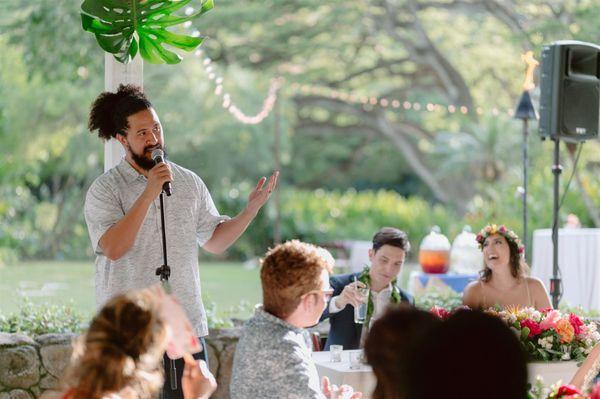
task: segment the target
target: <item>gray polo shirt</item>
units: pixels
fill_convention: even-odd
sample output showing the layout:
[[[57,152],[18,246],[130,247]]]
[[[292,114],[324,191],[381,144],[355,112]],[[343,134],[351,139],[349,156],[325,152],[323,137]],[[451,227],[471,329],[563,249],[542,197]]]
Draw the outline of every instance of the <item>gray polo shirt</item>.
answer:
[[[321,391],[318,373],[305,339],[305,330],[294,326],[265,311],[261,307],[257,307],[255,314],[246,324],[241,337],[236,347],[230,386],[230,399],[248,399],[252,398],[269,399],[326,399]]]
[[[124,158],[118,165],[97,178],[89,188],[85,201],[84,212],[92,245],[96,254],[95,271],[96,301],[98,308],[115,295],[134,289],[144,288],[158,283],[159,279],[154,271],[163,264],[160,211],[160,201],[158,197],[149,208],[132,248],[118,260],[112,261],[103,254],[98,242],[106,231],[124,216],[146,188],[147,178],[136,171]],[[168,265],[171,269],[170,283],[173,293],[183,306],[198,336],[208,335],[206,315],[202,302],[198,264],[198,247],[204,245],[211,237],[217,225],[228,218],[219,214],[203,181],[191,171],[169,162],[173,174],[172,195],[164,197]]]

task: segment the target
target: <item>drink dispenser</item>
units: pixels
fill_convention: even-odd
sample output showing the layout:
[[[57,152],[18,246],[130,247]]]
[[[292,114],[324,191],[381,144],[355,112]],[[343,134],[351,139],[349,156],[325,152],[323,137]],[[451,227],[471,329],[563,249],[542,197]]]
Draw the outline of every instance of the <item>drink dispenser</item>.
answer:
[[[476,274],[481,270],[483,263],[483,257],[476,240],[476,235],[471,231],[471,227],[467,225],[463,229],[461,233],[455,238],[452,244],[451,255],[451,267],[452,271],[461,274]]]
[[[439,226],[434,226],[428,235],[424,237],[421,243],[419,251],[419,262],[422,268],[423,272],[430,274],[442,274],[448,271],[450,264],[450,252],[451,246],[447,237],[441,234]]]

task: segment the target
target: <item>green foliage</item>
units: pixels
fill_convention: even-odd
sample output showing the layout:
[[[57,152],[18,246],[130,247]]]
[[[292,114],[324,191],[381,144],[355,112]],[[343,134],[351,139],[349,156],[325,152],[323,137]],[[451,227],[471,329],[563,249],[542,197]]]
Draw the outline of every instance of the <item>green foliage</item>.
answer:
[[[464,125],[464,132],[439,132],[436,136],[434,154],[439,163],[441,175],[446,177],[455,176],[466,171],[483,184],[492,184],[501,180],[506,180],[508,174],[515,165],[521,166],[521,153],[514,150],[521,147],[522,136],[508,133],[520,131],[520,124],[516,120],[505,117],[496,116],[483,118],[476,122]]]
[[[88,327],[88,322],[84,316],[72,306],[59,305],[34,305],[25,298],[19,312],[7,316],[0,314],[0,332],[9,333],[20,333],[34,336],[51,333],[81,333]],[[204,302],[208,323],[210,329],[230,328],[234,326],[232,316],[251,313],[251,305],[246,301],[242,300],[237,306],[225,311],[217,311],[217,303],[205,297]]]
[[[82,332],[86,327],[84,321],[84,317],[70,306],[44,305],[34,305],[24,297],[24,302],[19,312],[8,316],[0,315],[0,332],[11,333],[21,333],[31,335],[38,335],[50,333],[55,333]]]
[[[351,239],[370,240],[374,232],[384,226],[396,226],[406,231],[411,241],[416,244],[427,234],[432,226],[437,225],[446,233],[454,233],[452,223],[456,216],[440,205],[433,205],[418,197],[405,198],[392,191],[358,191],[351,189],[344,192],[338,191],[329,192],[318,189],[313,191],[288,191],[282,196],[283,224],[283,235],[288,238],[297,237],[310,242],[324,242],[336,239]]]
[[[533,384],[530,388],[527,398],[530,399],[547,399],[550,392],[550,389],[545,386],[542,378],[538,376]]]
[[[138,51],[138,42],[134,36],[135,32],[139,39],[139,51],[144,60],[153,63],[159,63],[178,64],[182,58],[177,54],[164,48],[165,44],[190,52],[202,43],[202,38],[177,34],[170,32],[166,28],[194,20],[206,12],[213,8],[213,0],[204,0],[201,4],[199,11],[183,16],[171,14],[187,5],[193,0],[158,0],[132,1],[116,3],[111,0],[85,0],[81,6],[82,12],[81,17],[83,29],[95,34],[98,43],[103,50],[114,55],[117,60],[122,63],[128,63],[134,58]]]
[[[364,2],[219,0],[219,10],[202,19],[202,34],[215,38],[203,44],[226,91],[240,109],[249,114],[258,112],[271,76],[286,75],[287,83],[278,100],[283,163],[281,181],[283,238],[299,238],[320,242],[343,238],[366,239],[381,225],[397,225],[408,230],[414,247],[432,224],[438,224],[451,239],[466,222],[476,230],[488,222],[500,222],[521,233],[521,199],[516,193],[521,183],[520,143],[522,126],[508,118],[489,117],[490,108],[512,108],[519,95],[524,66],[518,56],[525,47],[539,52],[542,43],[561,38],[597,41],[599,7],[597,2],[569,0],[555,9],[538,2],[516,1],[509,17],[475,3],[414,2],[415,9],[408,9],[410,2]],[[71,1],[19,0],[7,2],[0,16],[0,207],[0,259],[29,258],[79,259],[93,256],[82,214],[84,195],[92,180],[102,172],[102,145],[84,126],[91,101],[103,90],[103,59],[91,35],[82,34],[78,11]],[[145,65],[145,87],[162,120],[171,159],[196,172],[206,181],[221,212],[235,216],[244,206],[246,196],[260,175],[267,175],[273,167],[273,118],[254,126],[239,124],[224,107],[196,57],[186,57],[175,75],[162,65]],[[480,116],[362,106],[340,109],[344,102],[290,90],[295,81],[352,93],[411,101],[457,104],[456,88],[487,112]],[[529,230],[551,226],[551,146],[538,141],[534,124],[530,130]],[[585,144],[579,167],[581,184],[574,180],[561,211],[561,218],[573,211],[586,227],[597,224],[589,211],[600,203],[600,144],[591,142]],[[274,197],[229,255],[240,258],[261,255],[273,241]],[[461,194],[458,206],[439,206],[429,188],[408,161],[416,157],[442,183]],[[456,76],[453,89],[444,88],[431,65],[432,59],[410,46],[425,35]],[[412,152],[402,153],[378,127],[383,122],[411,128],[402,134]],[[396,16],[405,27],[391,32],[381,18]],[[563,153],[563,187],[572,165]],[[400,210],[390,210],[400,195],[410,198],[401,202]],[[592,199],[587,206],[581,198],[584,191]],[[172,14],[161,21],[174,21]],[[351,206],[337,201],[357,202]]]
[[[450,289],[444,290],[433,288],[430,288],[415,296],[415,306],[423,310],[427,311],[431,310],[435,306],[451,311],[461,306],[462,306],[462,295]]]
[[[253,310],[252,306],[248,301],[243,300],[237,305],[226,310],[218,310],[218,305],[209,298],[204,297],[203,302],[207,317],[209,330],[210,329],[232,328],[236,325],[235,321],[239,319],[240,315],[253,315]]]
[[[295,238],[317,244],[329,243],[338,240],[370,240],[375,231],[385,226],[395,226],[406,231],[415,249],[434,224],[440,226],[444,232],[452,237],[459,232],[462,227],[457,221],[457,216],[450,212],[440,205],[432,205],[419,197],[405,198],[392,191],[329,191],[319,190],[309,191],[288,189],[281,192],[281,231],[283,240]],[[230,250],[237,256],[249,257],[262,255],[273,241],[274,203],[270,202],[253,223],[251,234],[245,234]],[[218,196],[216,202],[223,213],[238,212],[246,202],[245,196],[236,191],[233,199],[231,195],[231,191],[226,191]]]
[[[42,58],[32,65],[25,63],[29,56],[28,49],[11,43],[19,39],[22,32],[18,29],[14,36],[0,35],[0,51],[6,56],[0,57],[0,140],[0,242],[0,263],[14,260],[14,253],[21,258],[82,258],[91,254],[82,215],[83,200],[87,187],[101,171],[100,160],[101,145],[86,129],[84,123],[88,106],[101,87],[102,77],[97,74],[72,77],[69,68],[65,67],[55,75],[44,73],[55,65],[55,60]],[[30,25],[32,31],[37,32],[39,25]],[[26,14],[40,16],[36,10]],[[46,79],[47,74],[54,79]]]
[[[38,82],[38,88],[43,90],[43,84],[59,81],[70,81],[80,88],[81,83],[93,81],[97,77],[103,77],[104,59],[91,35],[82,35],[80,18],[73,1],[69,0],[49,1],[43,0],[27,1],[17,0],[15,1],[2,1],[2,13],[0,13],[0,33],[7,39],[9,44],[21,50],[20,55],[3,47],[0,71],[13,79],[20,80],[19,74],[15,75],[9,69],[5,69],[7,63],[20,61],[24,63],[20,72],[24,72],[31,80],[37,75],[42,75],[45,83]]]
[[[586,310],[579,306],[569,306],[561,302],[559,305],[559,309],[562,313],[567,314],[572,313],[586,319],[593,319],[597,320],[600,319],[600,309],[592,309]]]

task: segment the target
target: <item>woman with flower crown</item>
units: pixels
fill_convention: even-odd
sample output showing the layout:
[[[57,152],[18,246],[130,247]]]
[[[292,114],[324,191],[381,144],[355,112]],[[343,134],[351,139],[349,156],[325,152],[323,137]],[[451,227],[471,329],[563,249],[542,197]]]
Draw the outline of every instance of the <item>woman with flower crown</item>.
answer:
[[[546,290],[541,280],[526,276],[529,269],[523,257],[524,249],[517,235],[503,225],[491,224],[482,229],[476,238],[483,253],[484,261],[484,266],[479,279],[469,284],[465,289],[463,296],[463,304],[471,308],[482,309],[498,306],[502,308],[511,307],[530,307],[540,310],[552,307]]]

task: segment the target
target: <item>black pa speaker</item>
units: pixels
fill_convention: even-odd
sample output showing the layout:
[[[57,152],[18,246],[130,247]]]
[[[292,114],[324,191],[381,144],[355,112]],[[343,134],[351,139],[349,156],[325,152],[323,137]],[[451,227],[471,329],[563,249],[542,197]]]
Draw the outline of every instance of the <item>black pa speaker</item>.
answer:
[[[540,85],[540,112],[539,131],[543,139],[547,138],[558,139],[570,142],[578,142],[598,137],[600,126],[600,46],[588,43],[575,41],[558,41],[544,47],[542,51],[542,63]]]

